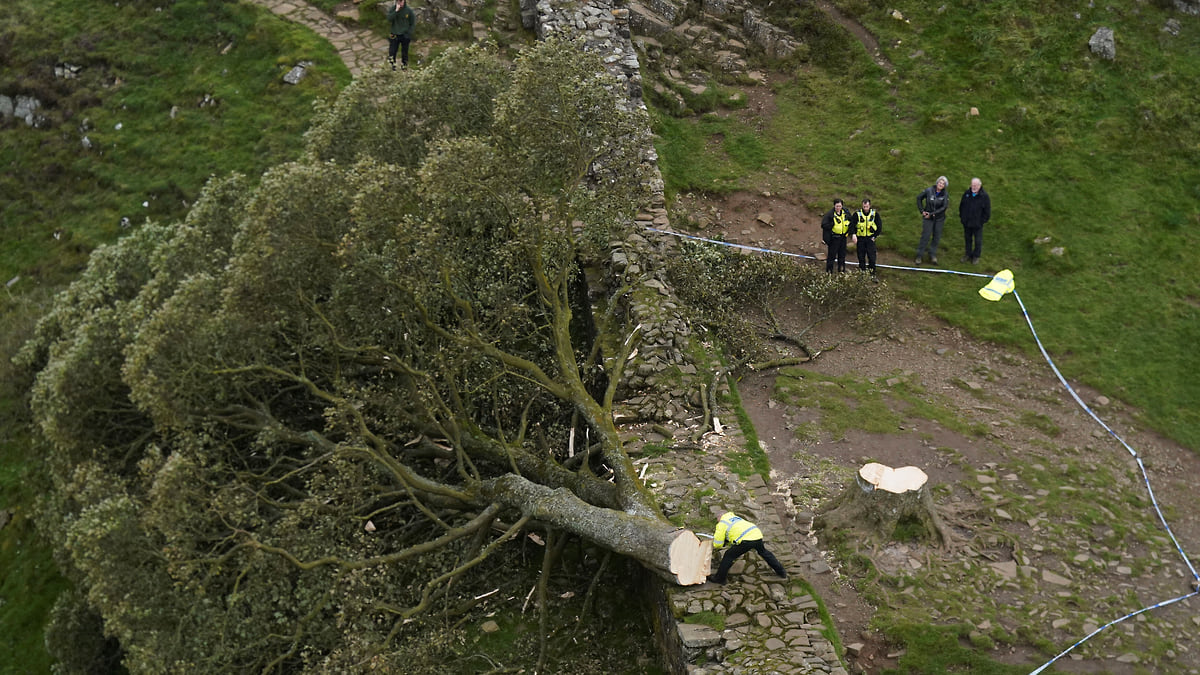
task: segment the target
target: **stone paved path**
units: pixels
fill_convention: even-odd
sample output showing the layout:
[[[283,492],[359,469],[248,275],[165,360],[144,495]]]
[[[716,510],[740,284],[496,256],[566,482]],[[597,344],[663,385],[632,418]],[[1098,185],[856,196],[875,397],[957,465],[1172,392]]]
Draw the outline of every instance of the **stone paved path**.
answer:
[[[353,76],[357,77],[369,68],[383,63],[387,53],[387,40],[365,29],[348,27],[325,13],[300,0],[247,0],[263,7],[284,18],[307,27],[331,43],[336,49]],[[373,8],[362,7],[362,11],[373,11]]]
[[[672,589],[669,596],[682,623],[677,624],[681,640],[692,661],[704,661],[704,666],[689,665],[689,675],[776,673],[787,675],[846,675],[847,669],[826,635],[828,629],[819,613],[817,601],[793,581],[826,569],[820,557],[789,535],[769,487],[758,473],[744,481],[724,467],[726,454],[743,450],[745,438],[735,426],[729,426],[723,435],[709,434],[701,441],[704,451],[678,450],[634,462],[648,465],[644,477],[659,498],[667,514],[684,513],[691,522],[697,517],[715,524],[722,512],[732,510],[760,525],[767,545],[789,572],[793,579],[781,581],[755,553],[745,555],[734,564],[726,586],[708,585]],[[708,615],[721,616],[723,631],[692,622]]]

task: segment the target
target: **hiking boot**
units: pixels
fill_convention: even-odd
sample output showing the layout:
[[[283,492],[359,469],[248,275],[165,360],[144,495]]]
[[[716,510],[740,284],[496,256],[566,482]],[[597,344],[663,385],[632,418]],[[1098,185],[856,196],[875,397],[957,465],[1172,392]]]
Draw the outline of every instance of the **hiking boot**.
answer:
[[[922,259],[919,255],[918,257],[916,257],[914,261],[914,265],[919,266],[921,265]]]
[[[929,259],[930,264],[937,265],[938,265],[938,260],[935,256],[931,256]]]
[[[978,264],[980,259],[976,257],[977,258],[972,258],[970,262],[971,262],[972,265],[976,265]]]
[[[966,263],[970,261],[970,257],[966,255],[965,255],[960,258],[960,262]]]

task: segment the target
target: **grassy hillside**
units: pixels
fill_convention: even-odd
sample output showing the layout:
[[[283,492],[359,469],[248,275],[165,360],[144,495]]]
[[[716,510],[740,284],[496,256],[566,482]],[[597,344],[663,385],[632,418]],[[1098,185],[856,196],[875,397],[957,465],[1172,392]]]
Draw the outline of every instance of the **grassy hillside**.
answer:
[[[234,170],[253,173],[293,153],[309,118],[312,99],[333,94],[350,76],[329,44],[253,5],[205,0],[181,0],[171,3],[139,1],[121,3],[11,0],[0,19],[0,93],[32,95],[42,101],[48,128],[32,129],[12,120],[0,133],[0,193],[19,197],[0,202],[0,219],[5,245],[0,256],[0,279],[18,275],[57,282],[61,268],[74,268],[92,247],[118,236],[122,217],[136,225],[148,218],[166,220],[181,216],[209,176]],[[280,77],[302,59],[317,64],[298,86],[285,85]],[[54,65],[61,62],[82,66],[78,79],[55,78]]]
[[[871,195],[888,229],[879,246],[910,262],[921,231],[915,195],[942,173],[951,178],[952,212],[972,176],[980,176],[992,198],[994,217],[984,233],[983,271],[1010,267],[1040,335],[1066,374],[1142,409],[1146,423],[1200,451],[1200,383],[1192,375],[1200,369],[1200,288],[1194,271],[1200,262],[1200,174],[1195,168],[1200,149],[1200,21],[1158,3],[1095,3],[1094,7],[1024,0],[999,3],[949,1],[939,7],[911,1],[890,3],[843,0],[837,4],[877,36],[894,73],[872,64],[858,42],[814,9],[797,9],[773,18],[811,36],[811,61],[795,66],[794,77],[776,85],[778,109],[762,134],[762,167],[747,174],[747,158],[728,142],[751,131],[733,118],[682,122],[661,117],[663,171],[674,190],[764,186],[798,194],[822,212],[830,198]],[[1015,302],[980,303],[972,284],[938,275],[890,274],[888,278],[940,315],[985,339],[1035,349]],[[1090,54],[1087,40],[1100,25],[1115,29],[1117,56],[1112,62]],[[943,264],[959,265],[963,234],[953,214],[947,223],[941,256]],[[701,143],[718,129],[725,143]],[[1178,36],[1163,29],[1170,18],[1178,22]]]
[[[39,129],[12,120],[0,125],[0,282],[16,279],[0,298],[0,510],[13,514],[0,537],[0,673],[48,673],[50,660],[42,645],[42,627],[57,594],[67,584],[56,573],[48,548],[35,533],[31,518],[40,489],[37,452],[23,426],[25,385],[8,361],[58,288],[75,275],[92,248],[120,236],[123,216],[136,228],[147,219],[171,220],[181,216],[210,175],[238,171],[253,175],[298,153],[298,136],[307,126],[314,98],[334,96],[350,75],[327,42],[256,7],[218,0],[122,1],[6,0],[0,19],[0,94],[36,96],[47,122]],[[284,84],[280,76],[302,59],[317,64],[297,87]],[[53,66],[61,61],[83,67],[76,79],[55,78]],[[198,105],[207,95],[216,105]]]

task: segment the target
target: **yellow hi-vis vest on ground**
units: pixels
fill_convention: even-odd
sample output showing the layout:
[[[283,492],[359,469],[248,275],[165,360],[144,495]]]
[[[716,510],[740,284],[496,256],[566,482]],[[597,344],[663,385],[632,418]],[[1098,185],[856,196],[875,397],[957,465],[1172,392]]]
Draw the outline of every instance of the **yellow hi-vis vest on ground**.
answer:
[[[857,236],[861,237],[868,236],[874,236],[878,228],[875,221],[876,216],[876,212],[873,208],[869,213],[865,213],[860,209],[857,213],[858,218],[857,223]]]
[[[833,219],[833,224],[831,230],[834,235],[844,235],[848,232],[849,226],[849,221],[846,210],[839,213],[835,212]]]
[[[755,524],[741,518],[731,512],[727,512],[720,517],[713,536],[713,549],[721,549],[727,542],[735,544],[747,541],[762,540],[762,533]]]
[[[1011,270],[1005,269],[995,275],[992,281],[978,291],[982,298],[992,301],[998,301],[1006,294],[1014,291],[1015,284]]]

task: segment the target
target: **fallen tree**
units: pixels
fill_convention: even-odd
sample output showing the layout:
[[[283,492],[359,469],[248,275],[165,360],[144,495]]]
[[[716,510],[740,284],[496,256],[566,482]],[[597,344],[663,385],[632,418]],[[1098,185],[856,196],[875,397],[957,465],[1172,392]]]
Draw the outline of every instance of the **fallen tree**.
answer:
[[[56,634],[69,641],[77,616],[97,617],[132,671],[233,672],[404,667],[398,645],[410,624],[434,605],[449,614],[451,589],[487,575],[493,554],[534,522],[628,556],[677,583],[702,583],[707,572],[709,544],[667,522],[633,468],[613,421],[612,404],[635,331],[615,318],[590,322],[580,265],[624,232],[643,193],[644,118],[619,106],[598,65],[577,46],[551,41],[525,51],[512,73],[481,49],[454,51],[403,78],[380,72],[362,77],[320,112],[301,161],[273,168],[256,185],[241,176],[214,180],[183,223],[146,225],[94,256],[80,280],[61,296],[20,358],[38,373],[32,401],[54,479],[49,520],[65,570],[80,591],[64,599]],[[571,431],[585,431],[592,444],[583,461],[567,461]],[[617,336],[596,335],[597,324],[616,326]]]

